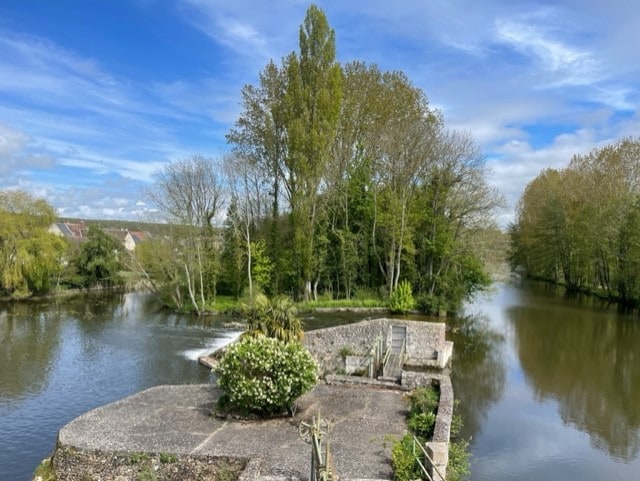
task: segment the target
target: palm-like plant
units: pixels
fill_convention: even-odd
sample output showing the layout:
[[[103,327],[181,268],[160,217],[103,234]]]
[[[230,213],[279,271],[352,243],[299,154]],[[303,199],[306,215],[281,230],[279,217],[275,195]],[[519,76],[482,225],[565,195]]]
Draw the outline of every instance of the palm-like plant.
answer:
[[[279,296],[271,300],[263,294],[257,294],[252,300],[250,304],[243,305],[243,311],[247,321],[247,335],[258,336],[262,335],[268,337],[278,339],[284,342],[302,341],[303,333],[301,322],[297,315],[297,310],[291,299],[285,296]]]

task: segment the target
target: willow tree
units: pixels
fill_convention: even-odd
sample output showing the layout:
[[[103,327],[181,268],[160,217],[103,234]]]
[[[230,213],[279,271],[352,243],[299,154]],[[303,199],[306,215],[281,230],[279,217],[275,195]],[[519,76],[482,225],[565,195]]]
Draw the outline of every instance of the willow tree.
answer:
[[[321,188],[340,112],[341,90],[341,69],[335,58],[335,32],[330,28],[324,13],[312,4],[307,11],[299,36],[300,54],[292,53],[285,60],[286,80],[286,90],[283,98],[286,122],[287,152],[284,163],[284,180],[291,211],[294,251],[298,275],[303,285],[304,299],[310,299],[313,285],[317,286],[320,255],[316,255],[318,228],[322,213],[320,203]]]
[[[52,278],[59,275],[66,246],[65,241],[47,230],[55,218],[55,210],[45,200],[36,198],[24,191],[10,191],[0,191],[0,287],[4,294],[14,297],[24,297],[36,293],[43,293],[49,291]]]

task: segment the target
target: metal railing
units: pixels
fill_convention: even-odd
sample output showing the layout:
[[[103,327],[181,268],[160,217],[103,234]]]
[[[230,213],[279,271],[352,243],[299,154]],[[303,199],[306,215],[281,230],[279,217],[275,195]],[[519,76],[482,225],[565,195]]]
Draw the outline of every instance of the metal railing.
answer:
[[[435,463],[428,454],[425,449],[421,442],[414,436],[413,439],[413,454],[427,480],[432,481],[446,481],[444,476],[438,469]],[[429,474],[429,469],[425,466],[426,462],[424,463],[420,458],[420,454],[416,452],[416,445],[424,456],[424,460],[428,461],[433,471]]]

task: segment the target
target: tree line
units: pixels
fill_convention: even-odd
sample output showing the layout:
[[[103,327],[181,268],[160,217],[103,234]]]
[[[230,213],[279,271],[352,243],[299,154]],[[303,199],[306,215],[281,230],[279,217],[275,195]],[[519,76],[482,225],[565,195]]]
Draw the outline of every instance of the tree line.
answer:
[[[126,254],[94,230],[90,241],[71,247],[46,232],[56,213],[46,202],[21,194],[30,206],[18,212],[12,199],[0,204],[0,246],[5,254],[1,267],[4,294],[41,293],[60,283],[71,286],[116,285],[122,282],[121,270],[128,271],[161,298],[165,305],[202,312],[215,306],[218,294],[253,297],[260,292],[272,297],[283,294],[298,300],[371,298],[385,298],[406,287],[426,312],[454,311],[464,299],[491,282],[486,262],[501,235],[492,216],[503,200],[488,184],[484,156],[470,134],[447,129],[441,113],[429,105],[427,97],[403,72],[383,70],[358,60],[341,65],[336,60],[335,35],[322,11],[312,4],[299,31],[299,50],[283,58],[279,66],[272,60],[261,71],[257,85],[246,85],[241,92],[241,114],[227,136],[230,152],[220,159],[197,155],[171,163],[156,172],[144,194],[157,213],[152,220],[167,225],[162,234],[140,244],[133,255]]]
[[[483,154],[469,134],[447,130],[441,113],[430,107],[425,94],[413,85],[404,73],[382,71],[376,66],[357,61],[341,65],[336,61],[335,35],[322,11],[312,4],[299,31],[299,51],[285,56],[279,66],[271,60],[260,73],[258,85],[246,85],[241,92],[242,112],[227,136],[230,150],[221,160],[197,156],[173,163],[158,172],[146,195],[158,208],[159,219],[175,226],[175,235],[148,242],[139,250],[138,263],[150,283],[173,305],[191,304],[198,310],[215,300],[216,294],[286,294],[305,301],[323,296],[348,299],[358,295],[389,296],[403,280],[409,282],[425,311],[453,310],[467,296],[490,283],[482,253],[487,240],[498,235],[492,216],[502,199],[488,184]]]
[[[512,247],[512,264],[529,276],[563,284],[570,290],[592,292],[633,307],[640,306],[640,161],[640,139],[623,139],[610,145],[596,149],[585,155],[575,155],[565,169],[547,169],[528,184],[519,202],[516,219],[510,230]]]

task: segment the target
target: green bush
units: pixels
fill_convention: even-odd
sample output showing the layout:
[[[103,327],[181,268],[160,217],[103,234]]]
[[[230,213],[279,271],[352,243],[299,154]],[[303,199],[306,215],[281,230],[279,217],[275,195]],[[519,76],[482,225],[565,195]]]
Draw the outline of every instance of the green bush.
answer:
[[[426,438],[431,438],[436,419],[436,414],[433,412],[424,412],[422,413],[418,413],[410,416],[407,423],[408,427],[417,437]]]
[[[412,293],[412,285],[406,280],[401,282],[391,294],[389,298],[389,303],[388,305],[390,310],[395,313],[405,313],[414,308],[415,304]]]
[[[312,388],[316,382],[316,364],[310,353],[298,342],[285,343],[273,338],[260,336],[258,337],[245,337],[238,342],[231,345],[215,369],[218,379],[218,385],[225,392],[229,406],[241,411],[263,415],[279,414],[292,406],[295,399]]]
[[[416,305],[418,310],[426,314],[434,315],[438,315],[441,311],[447,312],[451,309],[447,301],[447,300],[434,294],[425,294],[418,297],[416,301]]]
[[[402,439],[394,443],[391,455],[395,481],[410,481],[420,479],[422,473],[416,458],[413,453],[413,436],[410,434],[406,434]]]
[[[439,402],[439,393],[435,388],[422,386],[413,390],[409,396],[410,409],[409,416],[425,413],[429,413],[433,412],[435,415]]]
[[[471,456],[468,441],[462,439],[449,443],[449,459],[447,469],[447,481],[460,481],[467,480],[470,473],[470,462]]]

